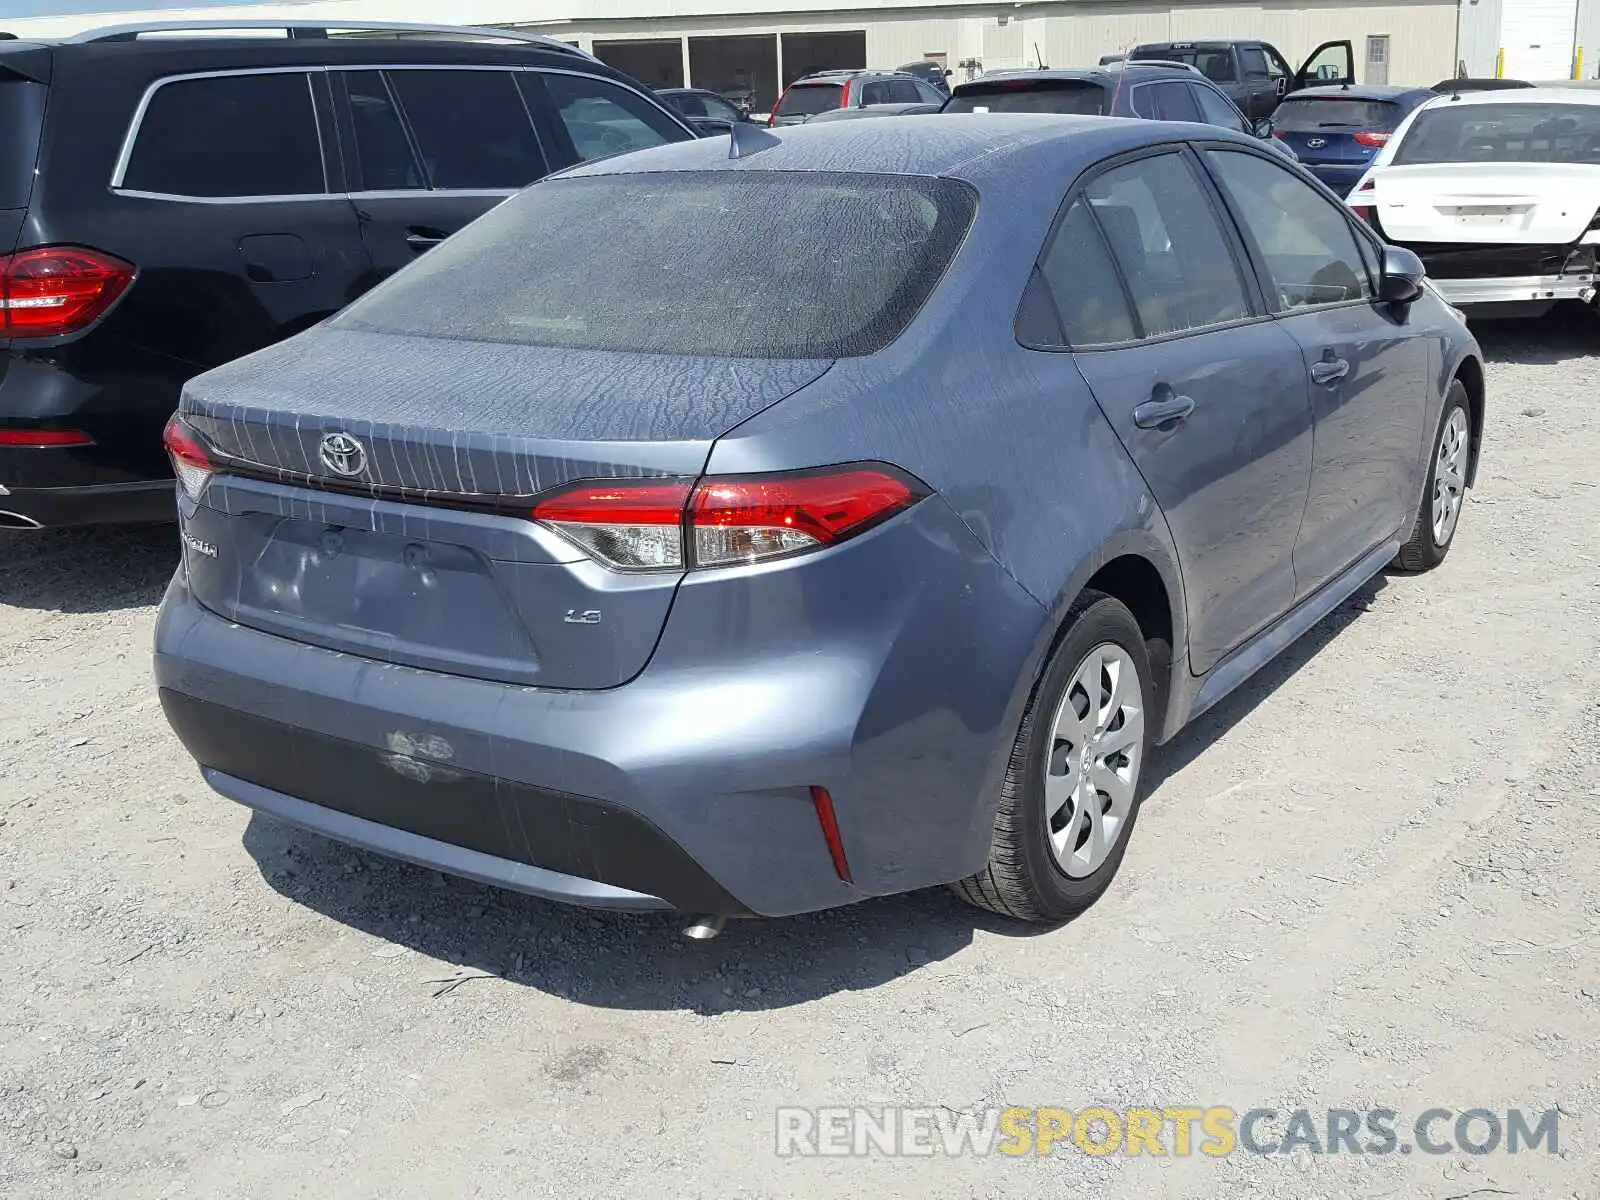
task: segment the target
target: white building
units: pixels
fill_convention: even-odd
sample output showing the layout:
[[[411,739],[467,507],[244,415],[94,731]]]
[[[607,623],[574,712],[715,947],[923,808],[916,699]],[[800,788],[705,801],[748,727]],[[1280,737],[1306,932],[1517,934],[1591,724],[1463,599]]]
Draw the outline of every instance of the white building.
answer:
[[[1255,37],[1273,43],[1294,63],[1326,40],[1349,38],[1355,45],[1359,72],[1365,80],[1429,84],[1458,72],[1545,80],[1600,75],[1600,0],[1306,0],[1299,4],[1198,0],[1121,0],[1117,3],[1014,0],[976,4],[959,0],[859,0],[851,7],[838,0],[306,0],[302,2],[0,21],[0,26],[19,36],[57,36],[97,25],[156,19],[234,18],[422,21],[523,26],[573,41],[654,86],[692,84],[726,92],[749,89],[759,106],[769,103],[780,85],[809,70],[845,66],[892,67],[921,58],[942,61],[957,73],[1034,65],[1089,65],[1141,42],[1222,37]]]

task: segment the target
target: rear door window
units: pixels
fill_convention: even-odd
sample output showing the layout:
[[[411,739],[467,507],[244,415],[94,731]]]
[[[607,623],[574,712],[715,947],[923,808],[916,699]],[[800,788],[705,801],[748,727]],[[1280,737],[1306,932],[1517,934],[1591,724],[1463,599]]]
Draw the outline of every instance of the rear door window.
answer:
[[[1190,88],[1183,82],[1174,80],[1141,86],[1135,90],[1135,112],[1148,119],[1199,123],[1200,113]]]
[[[1084,193],[1130,291],[1143,336],[1154,337],[1236,321],[1252,315],[1242,279],[1214,209],[1184,156],[1174,152],[1143,158],[1109,170],[1091,180]]]
[[[865,355],[882,349],[902,333],[944,274],[971,223],[977,201],[971,187],[951,179],[899,175],[713,171],[610,174],[551,179],[510,199],[443,242],[334,318],[338,327],[418,336],[582,349],[709,357],[801,359]]]
[[[26,208],[30,198],[37,157],[47,89],[43,84],[6,75],[4,68],[0,66],[0,209]],[[9,242],[0,251],[10,249]]]
[[[144,112],[120,186],[133,191],[188,197],[264,197],[325,194],[328,189],[309,77],[303,72],[270,72],[170,81],[155,89]]]
[[[587,76],[540,72],[548,97],[579,161],[586,161],[688,139],[690,135],[644,97],[611,82]]]
[[[520,188],[544,176],[548,169],[522,97],[511,72],[486,70],[399,69],[386,72],[421,154],[429,182],[434,189],[495,191]]]
[[[356,160],[352,190],[371,191],[394,191],[427,189],[428,183],[421,162],[413,150],[397,107],[382,73],[377,70],[345,73]]]
[[[781,117],[801,116],[805,117],[840,108],[842,86],[837,83],[823,84],[799,84],[791,86],[782,98],[776,114]]]
[[[1100,116],[1104,110],[1105,92],[1098,83],[1080,80],[1002,80],[964,87],[945,104],[944,112],[955,113],[992,112],[1023,113],[1052,113]]]
[[[1344,208],[1328,201],[1297,173],[1259,156],[1241,151],[1207,150],[1207,155],[1271,278],[1269,293],[1278,312],[1362,300],[1373,295],[1369,267]]]

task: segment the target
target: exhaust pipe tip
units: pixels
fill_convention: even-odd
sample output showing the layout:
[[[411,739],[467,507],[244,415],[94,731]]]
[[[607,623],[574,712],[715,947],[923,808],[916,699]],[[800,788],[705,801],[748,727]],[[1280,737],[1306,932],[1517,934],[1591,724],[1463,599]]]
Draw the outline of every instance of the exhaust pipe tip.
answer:
[[[726,925],[726,917],[714,915],[702,915],[697,917],[682,931],[685,937],[695,940],[709,940],[718,936]]]

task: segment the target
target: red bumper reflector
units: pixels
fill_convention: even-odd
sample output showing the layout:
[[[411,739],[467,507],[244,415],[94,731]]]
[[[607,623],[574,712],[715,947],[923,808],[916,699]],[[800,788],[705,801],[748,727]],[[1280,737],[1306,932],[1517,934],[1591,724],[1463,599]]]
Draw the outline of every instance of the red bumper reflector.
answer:
[[[825,788],[818,786],[811,786],[810,793],[816,809],[817,817],[837,875],[845,883],[854,883],[848,864],[831,796]]]
[[[21,447],[52,447],[90,445],[93,439],[86,432],[75,430],[40,430],[0,429],[0,446]]]

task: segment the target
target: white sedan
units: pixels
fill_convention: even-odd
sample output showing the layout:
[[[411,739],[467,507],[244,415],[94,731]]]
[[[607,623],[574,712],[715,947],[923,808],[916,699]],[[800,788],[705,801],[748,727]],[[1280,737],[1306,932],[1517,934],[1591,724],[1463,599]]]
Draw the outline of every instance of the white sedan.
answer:
[[[1594,301],[1597,284],[1596,253],[1600,238],[1600,93],[1552,87],[1460,93],[1429,101],[1405,118],[1345,201],[1390,242],[1407,247],[1421,256],[1433,286],[1451,303],[1480,315],[1536,315],[1560,300]]]

